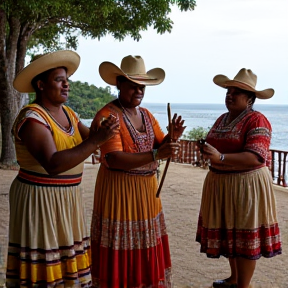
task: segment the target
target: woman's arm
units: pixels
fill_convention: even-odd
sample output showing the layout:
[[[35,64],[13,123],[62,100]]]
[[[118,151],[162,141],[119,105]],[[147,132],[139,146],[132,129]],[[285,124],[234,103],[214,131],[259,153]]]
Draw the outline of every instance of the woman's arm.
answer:
[[[201,151],[203,154],[205,160],[209,159],[211,163],[211,167],[213,164],[229,166],[231,167],[231,170],[241,170],[249,168],[258,167],[258,166],[263,164],[263,160],[258,156],[254,153],[246,151],[237,153],[229,153],[221,154],[216,148],[211,145],[207,143],[203,144],[205,145],[201,145]]]
[[[130,153],[119,151],[111,152],[106,154],[105,157],[107,163],[110,168],[116,169],[129,170],[137,168],[152,162],[155,160],[170,158],[173,154],[177,154],[180,147],[180,143],[164,143],[158,148],[154,159],[152,151],[136,153]]]
[[[99,129],[93,128],[90,132],[88,137],[80,144],[70,149],[59,151],[57,151],[51,132],[46,126],[36,121],[30,121],[28,120],[24,123],[19,132],[19,136],[31,154],[44,168],[48,173],[53,175],[61,173],[75,167],[86,159],[102,144],[107,140],[114,136],[115,133],[118,128],[119,122],[114,118],[110,118],[105,121],[103,121]]]

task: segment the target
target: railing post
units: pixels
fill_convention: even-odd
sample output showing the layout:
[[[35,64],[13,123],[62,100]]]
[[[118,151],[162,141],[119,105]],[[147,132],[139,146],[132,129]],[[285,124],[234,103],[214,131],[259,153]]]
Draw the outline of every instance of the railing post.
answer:
[[[198,141],[188,140],[180,140],[180,145],[179,156],[173,156],[171,161],[176,162],[190,164],[198,166],[200,166],[201,160],[200,153],[197,148],[196,143]]]
[[[272,148],[271,152],[272,160],[271,169],[271,173],[273,180],[276,184],[281,186],[286,187],[288,186],[285,177],[286,177],[287,165],[287,157],[288,151],[274,150]]]
[[[284,164],[283,167],[283,186],[286,187],[287,187],[287,183],[285,178],[286,172],[287,156],[288,152],[284,152],[284,156],[283,163]]]

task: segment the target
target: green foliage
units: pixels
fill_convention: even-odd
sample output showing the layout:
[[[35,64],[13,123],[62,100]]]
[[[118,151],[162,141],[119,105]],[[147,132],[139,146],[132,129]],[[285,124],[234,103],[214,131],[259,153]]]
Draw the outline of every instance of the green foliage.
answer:
[[[207,128],[199,127],[199,126],[196,128],[194,128],[186,133],[182,136],[183,139],[196,141],[202,139],[202,138],[205,139],[210,129],[209,127]]]
[[[40,49],[45,52],[54,50],[65,49],[76,49],[78,43],[77,38],[80,33],[85,37],[89,37],[98,39],[110,33],[115,39],[122,41],[126,36],[130,36],[135,40],[139,41],[141,38],[140,32],[147,30],[150,26],[160,34],[167,32],[171,32],[173,23],[169,16],[172,6],[177,6],[182,11],[194,10],[196,4],[196,0],[98,0],[28,0],[3,0],[0,5],[0,9],[3,9],[7,19],[13,18],[19,20],[22,32],[29,40],[27,44],[28,50],[32,51]]]
[[[83,83],[79,81],[74,82],[69,80],[70,87],[69,98],[66,104],[78,113],[82,119],[90,119],[94,117],[97,111],[101,109],[103,106],[116,98],[116,96],[112,94],[109,85],[105,88],[98,88],[94,85],[89,85],[87,82]]]

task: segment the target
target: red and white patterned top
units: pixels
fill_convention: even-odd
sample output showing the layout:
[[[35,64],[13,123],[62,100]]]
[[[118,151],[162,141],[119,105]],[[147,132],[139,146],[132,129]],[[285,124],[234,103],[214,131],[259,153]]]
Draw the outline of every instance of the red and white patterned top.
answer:
[[[265,116],[259,112],[252,110],[245,110],[235,119],[231,122],[227,124],[227,120],[229,116],[229,113],[224,113],[218,118],[209,132],[206,138],[207,143],[213,146],[221,153],[238,153],[248,151],[257,155],[263,164],[254,168],[259,168],[265,166],[270,166],[271,162],[270,152],[269,150],[272,132],[271,124]],[[223,165],[217,167],[213,165],[213,168],[224,170]]]

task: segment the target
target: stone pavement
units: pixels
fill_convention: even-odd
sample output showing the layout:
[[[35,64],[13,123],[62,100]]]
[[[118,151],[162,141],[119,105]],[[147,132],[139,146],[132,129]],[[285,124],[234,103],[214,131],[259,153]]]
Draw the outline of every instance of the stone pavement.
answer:
[[[195,235],[201,196],[201,192],[202,186],[207,170],[193,167],[190,165],[171,163],[162,189],[161,196],[168,230],[172,261],[173,271],[174,288],[190,287],[205,288],[211,287],[212,282],[216,279],[222,279],[229,276],[229,266],[226,258],[214,259],[208,259],[205,254],[199,254],[199,244],[195,242]],[[275,193],[278,205],[278,213],[279,223],[282,235],[283,249],[283,254],[270,259],[262,258],[258,260],[255,272],[252,281],[251,288],[288,288],[288,216],[288,189],[277,186],[275,186]],[[4,282],[8,228],[8,193],[10,185],[18,171],[11,170],[0,170],[0,284]],[[88,221],[87,225],[89,230],[90,228],[95,180],[99,166],[88,163],[89,159],[85,165],[83,181],[83,193],[86,213]]]

